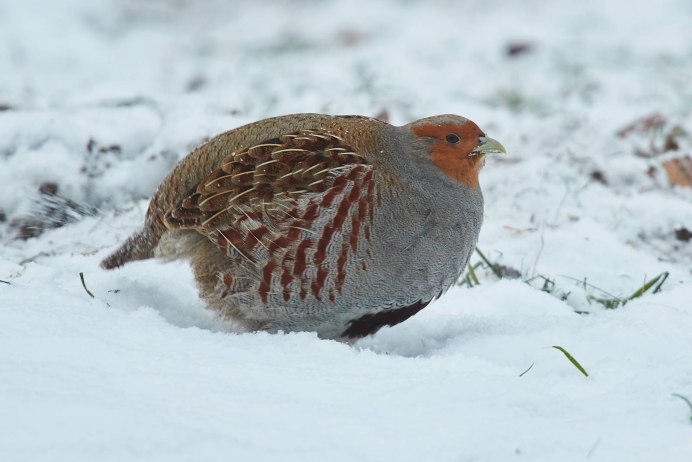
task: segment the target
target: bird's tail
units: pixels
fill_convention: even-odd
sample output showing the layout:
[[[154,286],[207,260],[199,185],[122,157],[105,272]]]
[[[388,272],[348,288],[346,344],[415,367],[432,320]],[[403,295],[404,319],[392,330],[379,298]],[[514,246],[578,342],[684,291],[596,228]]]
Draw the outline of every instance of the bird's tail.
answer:
[[[135,233],[131,236],[114,252],[102,261],[100,266],[105,269],[114,269],[127,263],[133,261],[151,258],[154,256],[154,250],[161,236],[154,232],[151,227],[145,226],[142,230]]]

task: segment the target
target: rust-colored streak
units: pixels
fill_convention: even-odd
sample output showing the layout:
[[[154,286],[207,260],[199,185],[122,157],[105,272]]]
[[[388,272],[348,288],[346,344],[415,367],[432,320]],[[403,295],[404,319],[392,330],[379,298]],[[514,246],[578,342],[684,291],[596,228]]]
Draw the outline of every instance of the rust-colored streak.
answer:
[[[253,250],[257,248],[262,242],[263,237],[270,233],[270,231],[266,226],[261,226],[252,230],[248,230],[248,235],[245,240],[243,244],[246,249]]]
[[[339,205],[339,206],[333,220],[333,226],[335,230],[341,230],[346,219],[349,215],[350,210],[352,205],[351,201],[344,197]]]
[[[361,193],[361,186],[358,182],[354,182],[353,181],[351,190],[349,194],[346,198],[348,202],[352,203],[354,202],[360,197]]]
[[[231,287],[233,283],[233,277],[228,273],[224,273],[222,280],[224,285]]]
[[[271,241],[268,246],[269,253],[274,253],[280,250],[280,249],[284,249],[288,247],[291,241],[287,236],[279,236]]]
[[[332,239],[335,229],[334,224],[329,224],[324,227],[322,234],[317,243],[317,248],[315,253],[314,258],[315,263],[319,265],[325,260],[327,248]]]
[[[301,232],[301,228],[305,227],[304,221],[298,220],[295,224],[295,226],[291,227],[288,232],[286,237],[288,241],[288,245],[295,244],[299,237]]]
[[[236,225],[239,225],[248,220],[250,218],[245,214],[241,214],[240,216],[236,217],[235,218]]]
[[[223,236],[232,243],[235,244],[239,244],[243,241],[243,237],[242,233],[237,230],[233,228],[229,228],[223,231],[222,232]]]
[[[367,185],[367,193],[370,194],[372,193],[374,184],[374,174],[373,170],[369,170],[363,177],[362,181],[364,185]]]
[[[276,261],[270,260],[263,268],[263,275],[258,291],[262,300],[262,302],[266,304],[268,299],[268,296],[271,290],[271,283],[273,274],[277,266]]]
[[[296,228],[291,228],[289,231],[287,236],[276,239],[277,243],[276,246],[281,245],[281,248],[286,248],[288,249],[284,255],[282,262],[283,271],[281,284],[286,290],[293,279],[292,267],[294,272],[296,269],[296,260],[297,249],[303,241],[298,241],[300,230]],[[274,252],[272,245],[270,243],[270,252]],[[300,279],[301,275],[296,274]]]
[[[317,218],[319,210],[319,205],[317,201],[311,200],[308,205],[302,217],[304,221],[311,223]]]
[[[233,228],[229,228],[219,232],[217,239],[217,243],[220,249],[223,252],[228,255],[234,250],[237,250],[233,247],[238,247],[241,243],[243,239],[242,234]]]
[[[349,244],[353,252],[357,252],[358,248],[358,242],[360,233],[361,219],[361,211],[364,207],[362,198],[354,205],[357,209],[357,212],[352,214],[351,223],[351,230],[349,238]]]
[[[324,288],[328,274],[328,271],[323,265],[318,267],[318,268],[315,280],[312,282],[311,287],[313,296],[318,300],[321,301],[321,297],[320,292]]]
[[[296,251],[293,274],[298,277],[302,277],[306,268],[307,260],[307,251],[311,245],[312,241],[308,239],[303,239],[299,244]]]
[[[282,287],[287,288],[288,288],[289,284],[294,280],[294,276],[290,273],[290,271],[288,267],[284,266],[282,269],[282,275],[281,273],[280,283]]]
[[[283,297],[284,301],[289,301],[291,295],[291,291],[289,286],[294,279],[294,278],[290,271],[290,268],[286,265],[284,259],[284,263],[282,267],[282,273],[280,279],[280,283],[283,288]]]
[[[434,164],[448,176],[473,188],[479,188],[478,174],[483,164],[483,155],[468,156],[472,151],[479,146],[478,138],[484,135],[478,126],[470,120],[461,125],[455,124],[443,124],[439,125],[425,124],[415,126],[411,129],[416,136],[434,139],[431,148],[431,157]],[[457,143],[452,144],[446,141],[446,136],[453,133],[462,139]]]
[[[223,235],[222,233],[219,233],[217,237],[217,244],[222,253],[227,255],[228,253],[228,248],[229,246],[227,241]]]
[[[367,222],[363,228],[363,232],[365,240],[369,242],[370,240],[371,242],[371,225],[368,223]]]
[[[321,203],[321,207],[327,208],[331,207],[333,202],[337,196],[341,194],[349,181],[346,177],[342,176],[338,176],[335,180],[333,185],[329,191],[323,196]]]

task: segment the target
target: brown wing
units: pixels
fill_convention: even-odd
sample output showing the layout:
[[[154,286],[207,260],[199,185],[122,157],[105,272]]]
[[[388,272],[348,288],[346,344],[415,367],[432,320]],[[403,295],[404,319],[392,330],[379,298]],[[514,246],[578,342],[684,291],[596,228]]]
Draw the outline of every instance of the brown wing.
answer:
[[[165,214],[165,224],[170,229],[196,229],[200,231],[209,231],[231,223],[237,218],[239,206],[249,206],[253,208],[280,209],[300,195],[308,193],[322,193],[334,186],[334,181],[344,171],[357,164],[366,164],[365,158],[357,153],[339,137],[327,131],[313,130],[301,130],[231,154],[184,199]]]
[[[193,229],[206,235],[217,244],[220,250],[240,263],[249,262],[257,268],[256,277],[261,281],[259,290],[264,300],[277,284],[283,288],[284,299],[288,299],[290,293],[299,293],[302,299],[309,293],[320,299],[326,285],[330,285],[329,294],[331,299],[344,281],[346,261],[358,247],[359,237],[369,238],[374,185],[372,166],[340,137],[328,131],[315,129],[299,131],[232,153],[182,201],[165,214],[165,225],[170,229]],[[329,255],[327,247],[338,234],[339,250]],[[231,287],[232,274],[228,274],[223,280]],[[333,280],[327,281],[327,273],[333,274]],[[318,269],[308,272],[309,265]]]

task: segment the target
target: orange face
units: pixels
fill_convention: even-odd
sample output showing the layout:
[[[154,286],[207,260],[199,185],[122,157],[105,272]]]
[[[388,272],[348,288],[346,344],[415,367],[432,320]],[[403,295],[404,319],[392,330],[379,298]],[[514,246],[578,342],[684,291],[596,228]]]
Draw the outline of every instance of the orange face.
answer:
[[[475,188],[479,188],[478,174],[484,163],[484,152],[477,150],[482,145],[485,135],[475,123],[468,121],[462,124],[447,123],[443,124],[423,124],[412,127],[412,131],[416,136],[430,138],[432,139],[431,158],[434,164],[447,175],[468,186]]]

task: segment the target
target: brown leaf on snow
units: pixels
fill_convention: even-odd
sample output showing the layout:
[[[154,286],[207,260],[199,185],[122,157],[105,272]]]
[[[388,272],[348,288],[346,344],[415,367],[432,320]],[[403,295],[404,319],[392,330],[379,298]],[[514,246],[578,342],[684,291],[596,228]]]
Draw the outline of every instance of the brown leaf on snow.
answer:
[[[668,152],[680,150],[680,138],[690,138],[685,129],[679,125],[672,125],[668,119],[660,113],[656,112],[637,119],[616,132],[617,136],[623,139],[627,139],[632,138],[639,141],[638,146],[633,147],[633,152],[636,156],[644,158],[652,158]],[[642,140],[646,145],[641,144]]]
[[[638,119],[617,131],[617,136],[621,138],[625,138],[634,133],[645,133],[653,129],[661,129],[667,123],[667,119],[662,114],[657,112]]]
[[[662,164],[672,185],[692,187],[692,159],[688,154],[683,157],[677,158],[665,161]]]

